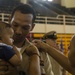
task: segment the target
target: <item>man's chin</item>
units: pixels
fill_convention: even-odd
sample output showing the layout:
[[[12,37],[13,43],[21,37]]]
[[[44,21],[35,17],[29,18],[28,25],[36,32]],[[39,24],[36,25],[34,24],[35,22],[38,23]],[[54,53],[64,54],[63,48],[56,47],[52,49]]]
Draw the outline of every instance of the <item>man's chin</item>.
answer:
[[[21,43],[23,41],[21,40],[14,40],[14,43]]]
[[[23,42],[25,38],[19,38],[15,39],[14,37],[14,41],[15,43],[19,43]]]

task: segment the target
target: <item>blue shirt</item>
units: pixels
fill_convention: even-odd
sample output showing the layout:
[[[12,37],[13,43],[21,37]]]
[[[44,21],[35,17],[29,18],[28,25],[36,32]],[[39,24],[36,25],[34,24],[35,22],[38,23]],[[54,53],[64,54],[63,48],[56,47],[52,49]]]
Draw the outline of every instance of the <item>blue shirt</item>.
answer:
[[[15,56],[15,50],[14,52],[13,47],[2,43],[0,43],[0,59],[2,59],[6,61],[8,61],[14,54]]]

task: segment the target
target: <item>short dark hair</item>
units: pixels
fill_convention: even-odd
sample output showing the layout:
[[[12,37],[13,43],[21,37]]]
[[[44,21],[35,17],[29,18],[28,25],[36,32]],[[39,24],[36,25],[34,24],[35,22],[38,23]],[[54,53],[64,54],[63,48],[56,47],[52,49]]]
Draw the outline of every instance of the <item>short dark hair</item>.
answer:
[[[56,31],[51,31],[47,33],[43,36],[43,39],[51,39],[56,40],[57,38],[57,37],[56,33],[57,35]]]
[[[33,22],[34,24],[35,20],[36,17],[34,9],[32,8],[33,7],[28,4],[22,4],[14,8],[13,12],[12,10],[11,18],[12,18],[15,12],[18,11],[19,11],[24,14],[32,14],[33,16]]]

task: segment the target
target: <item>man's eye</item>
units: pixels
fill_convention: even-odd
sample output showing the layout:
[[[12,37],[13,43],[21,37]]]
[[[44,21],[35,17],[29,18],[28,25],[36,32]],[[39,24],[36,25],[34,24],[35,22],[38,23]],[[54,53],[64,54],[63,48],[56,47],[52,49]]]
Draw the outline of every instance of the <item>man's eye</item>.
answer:
[[[24,30],[26,30],[30,29],[30,27],[23,27]]]
[[[14,27],[18,27],[18,25],[13,25]]]

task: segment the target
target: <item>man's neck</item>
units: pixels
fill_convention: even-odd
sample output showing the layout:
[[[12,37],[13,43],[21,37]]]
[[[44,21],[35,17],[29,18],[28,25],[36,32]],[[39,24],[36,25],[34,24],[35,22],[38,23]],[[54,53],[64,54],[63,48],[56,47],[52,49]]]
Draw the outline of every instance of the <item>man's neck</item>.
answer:
[[[19,48],[23,47],[23,46],[25,43],[25,41],[21,42],[19,42],[15,43],[14,41],[14,45],[18,47]]]

